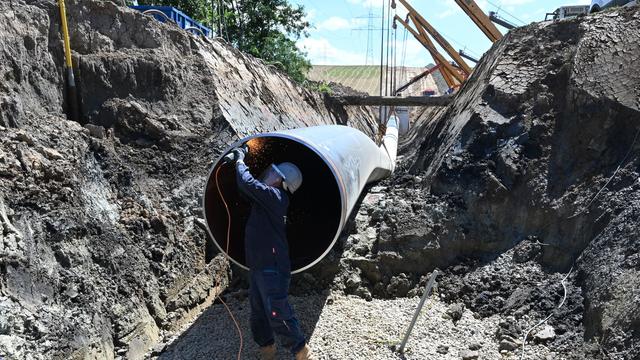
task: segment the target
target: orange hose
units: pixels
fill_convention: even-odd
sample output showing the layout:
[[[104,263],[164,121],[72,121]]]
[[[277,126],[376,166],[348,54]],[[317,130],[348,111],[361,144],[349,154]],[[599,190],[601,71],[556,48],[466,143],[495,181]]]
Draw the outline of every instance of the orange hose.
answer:
[[[221,190],[218,176],[222,166],[220,166],[216,171],[216,184],[219,195],[225,207],[227,213],[228,219],[226,242],[225,254],[228,258],[229,256],[228,254],[229,250],[230,241],[231,223],[231,216],[229,208],[227,202],[226,202]]]
[[[231,216],[229,208],[220,188],[219,177],[218,177],[220,169],[223,167],[221,165],[216,171],[215,175],[216,181],[216,186],[220,197],[225,207],[228,217],[227,235],[226,242],[226,247],[225,256],[229,257],[228,253],[229,251],[230,238],[231,226]],[[241,356],[243,347],[243,335],[240,327],[238,323],[230,309],[227,305],[218,294],[217,297],[224,306],[228,312],[235,325],[239,335],[240,341],[237,360],[241,360]]]

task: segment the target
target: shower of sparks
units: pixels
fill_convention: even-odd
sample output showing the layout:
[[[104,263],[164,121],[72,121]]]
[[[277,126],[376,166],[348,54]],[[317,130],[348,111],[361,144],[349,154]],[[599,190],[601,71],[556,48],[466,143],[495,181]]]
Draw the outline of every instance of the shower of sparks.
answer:
[[[261,138],[254,138],[248,141],[247,144],[249,148],[248,155],[248,164],[250,168],[258,174],[264,170],[269,164],[269,160],[271,151],[272,144],[269,143],[269,139],[260,137]]]
[[[248,141],[247,144],[249,148],[249,152],[254,153],[260,153],[263,149],[265,141],[265,139],[263,138],[253,138]]]

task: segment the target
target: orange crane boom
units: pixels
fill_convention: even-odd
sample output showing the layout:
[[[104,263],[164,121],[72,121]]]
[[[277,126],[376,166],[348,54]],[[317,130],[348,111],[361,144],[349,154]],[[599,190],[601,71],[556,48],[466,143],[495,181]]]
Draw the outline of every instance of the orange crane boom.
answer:
[[[415,26],[418,30],[413,29],[409,24],[397,15],[393,18],[399,22],[427,49],[438,66],[439,64],[443,76],[450,87],[455,87],[452,78],[458,81],[460,84],[464,82],[465,77],[456,70],[437,50],[434,44],[428,37],[424,29],[420,25]],[[418,24],[415,18],[410,13],[409,16],[414,24]]]
[[[490,19],[475,2],[474,0],[454,0],[462,9],[474,22],[493,43],[501,39],[503,36]]]
[[[398,0],[408,11],[418,30],[421,27],[435,39],[435,40],[446,52],[464,72],[465,77],[468,77],[472,71],[472,69],[464,60],[460,55],[440,33],[423,17],[405,0]]]

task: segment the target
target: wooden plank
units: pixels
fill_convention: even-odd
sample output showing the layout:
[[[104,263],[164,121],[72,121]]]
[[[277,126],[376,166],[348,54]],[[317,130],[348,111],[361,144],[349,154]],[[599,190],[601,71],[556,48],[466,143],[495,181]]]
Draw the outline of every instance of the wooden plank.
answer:
[[[373,106],[377,105],[390,106],[446,106],[452,101],[453,97],[449,95],[445,96],[420,96],[404,97],[382,96],[334,96],[330,97],[331,100],[346,106],[352,105]]]

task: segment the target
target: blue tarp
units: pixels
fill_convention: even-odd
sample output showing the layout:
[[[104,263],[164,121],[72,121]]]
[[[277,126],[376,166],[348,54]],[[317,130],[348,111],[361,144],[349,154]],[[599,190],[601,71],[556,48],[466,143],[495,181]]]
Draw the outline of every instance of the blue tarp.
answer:
[[[196,28],[202,31],[205,35],[209,37],[212,33],[211,29],[205,26],[194,20],[183,12],[173,7],[169,6],[160,6],[140,5],[135,6],[131,6],[129,7],[142,12],[152,9],[160,11],[166,15],[170,19],[184,29],[192,28]],[[164,23],[166,19],[160,15],[153,15],[157,20]]]

